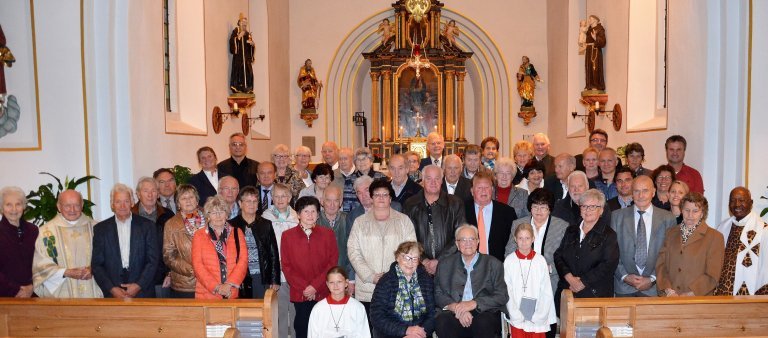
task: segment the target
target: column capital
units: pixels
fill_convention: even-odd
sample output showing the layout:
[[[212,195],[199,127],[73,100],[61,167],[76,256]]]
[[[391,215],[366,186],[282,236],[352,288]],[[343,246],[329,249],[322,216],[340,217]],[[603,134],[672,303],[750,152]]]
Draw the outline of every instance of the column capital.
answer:
[[[378,72],[371,71],[370,74],[371,79],[374,81],[378,81],[379,77],[380,77],[380,73]]]

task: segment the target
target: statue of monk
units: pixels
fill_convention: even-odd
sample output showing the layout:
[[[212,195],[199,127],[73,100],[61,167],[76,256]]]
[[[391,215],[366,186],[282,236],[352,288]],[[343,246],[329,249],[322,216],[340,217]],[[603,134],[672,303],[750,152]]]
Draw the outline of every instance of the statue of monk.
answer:
[[[311,59],[307,59],[303,67],[301,67],[297,81],[298,86],[302,89],[302,109],[317,109],[317,99],[322,86],[322,82],[318,81],[313,67]]]

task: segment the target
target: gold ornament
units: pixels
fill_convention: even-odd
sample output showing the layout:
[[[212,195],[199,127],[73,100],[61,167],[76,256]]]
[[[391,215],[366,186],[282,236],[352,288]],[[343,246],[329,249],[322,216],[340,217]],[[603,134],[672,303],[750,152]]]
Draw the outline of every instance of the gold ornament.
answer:
[[[429,10],[431,6],[431,0],[407,0],[405,3],[406,10],[411,14],[416,22],[420,22],[420,21]]]

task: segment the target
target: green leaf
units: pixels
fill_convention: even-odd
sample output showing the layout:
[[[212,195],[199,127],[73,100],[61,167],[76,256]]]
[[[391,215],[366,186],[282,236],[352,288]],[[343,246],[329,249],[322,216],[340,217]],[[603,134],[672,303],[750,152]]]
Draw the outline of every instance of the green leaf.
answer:
[[[762,217],[768,213],[768,208],[764,208],[761,213],[760,216]]]
[[[58,188],[60,191],[64,189],[63,188],[62,183],[60,179],[54,175],[47,172],[40,172],[40,174],[45,174],[50,176],[55,179],[58,184]]]

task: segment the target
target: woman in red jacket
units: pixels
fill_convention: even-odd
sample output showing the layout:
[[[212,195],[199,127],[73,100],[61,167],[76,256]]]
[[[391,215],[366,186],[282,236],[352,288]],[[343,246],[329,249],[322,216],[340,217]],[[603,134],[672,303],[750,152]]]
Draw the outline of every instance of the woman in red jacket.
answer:
[[[209,198],[204,207],[204,212],[208,226],[195,232],[192,244],[192,263],[196,280],[195,299],[230,299],[237,298],[239,288],[245,277],[248,262],[247,251],[244,235],[241,230],[233,227],[227,223],[228,211],[227,204],[220,196],[214,196]]]
[[[312,196],[304,196],[297,200],[295,207],[299,220],[299,226],[291,228],[282,234],[280,249],[280,255],[282,263],[282,269],[290,287],[290,300],[294,304],[296,312],[294,323],[294,329],[298,338],[306,338],[307,334],[309,317],[313,307],[318,301],[323,299],[330,293],[326,284],[326,272],[336,265],[338,260],[338,250],[334,232],[329,228],[315,226],[319,216],[320,208],[319,200]]]

